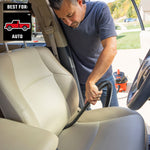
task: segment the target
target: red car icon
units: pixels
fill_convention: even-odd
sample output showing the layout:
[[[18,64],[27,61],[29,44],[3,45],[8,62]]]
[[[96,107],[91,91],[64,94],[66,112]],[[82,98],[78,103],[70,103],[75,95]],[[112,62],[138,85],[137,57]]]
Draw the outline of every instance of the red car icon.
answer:
[[[11,31],[14,29],[22,29],[24,31],[28,31],[26,30],[30,29],[31,26],[30,23],[20,23],[20,20],[12,20],[12,22],[10,23],[5,23],[4,29],[8,29],[6,30]]]

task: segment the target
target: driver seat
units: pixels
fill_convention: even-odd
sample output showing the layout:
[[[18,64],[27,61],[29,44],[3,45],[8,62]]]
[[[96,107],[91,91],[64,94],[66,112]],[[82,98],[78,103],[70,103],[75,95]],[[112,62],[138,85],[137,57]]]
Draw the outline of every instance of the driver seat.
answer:
[[[130,150],[146,150],[145,125],[141,116],[136,112],[126,108],[114,107],[105,108],[88,111],[85,111],[78,121],[72,126],[64,130],[63,129],[68,122],[76,116],[78,109],[79,100],[77,87],[73,77],[66,69],[64,69],[51,53],[49,49],[42,47],[36,47],[32,48],[27,48],[7,53],[0,54],[0,107],[6,119],[18,121],[31,126],[40,128],[52,133],[58,137],[59,141],[57,146],[58,150]]]

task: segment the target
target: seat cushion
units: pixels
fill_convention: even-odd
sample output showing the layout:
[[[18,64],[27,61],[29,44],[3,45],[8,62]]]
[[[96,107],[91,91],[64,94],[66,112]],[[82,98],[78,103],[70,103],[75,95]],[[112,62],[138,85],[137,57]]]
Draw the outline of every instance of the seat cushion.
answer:
[[[112,107],[106,108],[106,107],[102,109],[97,109],[89,111],[85,111],[81,117],[80,117],[78,121],[81,122],[88,122],[103,121],[113,119],[122,117],[127,116],[133,114],[137,114],[137,112],[135,111],[133,111],[129,109],[121,107]]]
[[[145,148],[145,127],[144,122],[142,118],[138,113],[130,111],[130,110],[122,108],[115,108],[111,109],[111,108],[106,109],[102,112],[100,114],[97,109],[95,112],[96,116],[93,115],[92,120],[88,120],[86,117],[84,121],[83,122],[83,118],[77,123],[71,127],[63,131],[61,135],[59,137],[59,145],[58,149],[61,150],[101,150],[144,150]],[[112,117],[107,117],[105,115],[106,111],[113,114]],[[99,117],[100,120],[99,122],[97,117],[99,113],[99,115],[100,116],[105,116],[102,120],[101,118],[103,117]],[[115,116],[112,111],[112,110],[117,113],[116,114],[116,118]],[[90,114],[90,111],[87,113]],[[118,114],[121,112],[121,115]],[[92,111],[91,114],[93,114]],[[105,117],[107,118],[106,120]]]
[[[17,121],[26,123],[26,124],[42,128],[57,134],[62,130],[67,123],[70,118],[75,112],[77,109],[79,100],[78,99],[78,93],[75,81],[70,73],[65,69],[61,65],[55,58],[51,53],[48,48],[40,47],[34,47],[32,48],[27,48],[19,50],[14,51],[10,53],[5,53],[0,55],[0,101],[0,106],[4,115],[7,119],[11,119]]]

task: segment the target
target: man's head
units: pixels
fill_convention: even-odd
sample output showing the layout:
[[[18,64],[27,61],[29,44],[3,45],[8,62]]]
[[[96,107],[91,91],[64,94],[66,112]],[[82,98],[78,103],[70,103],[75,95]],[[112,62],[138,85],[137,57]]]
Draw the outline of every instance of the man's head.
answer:
[[[82,20],[84,19],[86,9],[86,5],[82,3],[82,0],[49,0],[50,4],[50,6],[51,6],[58,17],[59,18],[67,25],[73,28],[77,28]]]

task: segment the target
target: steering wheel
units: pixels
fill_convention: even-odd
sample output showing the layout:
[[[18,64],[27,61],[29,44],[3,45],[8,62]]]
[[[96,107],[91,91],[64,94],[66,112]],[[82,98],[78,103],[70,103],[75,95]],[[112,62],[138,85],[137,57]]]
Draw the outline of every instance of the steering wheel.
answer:
[[[105,87],[107,87],[107,91],[106,100],[104,107],[109,107],[110,105],[112,94],[112,86],[111,82],[107,81],[104,81],[98,84],[98,89],[101,90]],[[74,124],[76,123],[76,122],[80,117],[83,113],[88,107],[90,105],[90,101],[89,103],[88,101],[78,114],[73,121],[67,124],[64,128],[65,129],[70,127]]]
[[[133,82],[128,95],[127,102],[128,107],[133,110],[137,110],[138,109],[149,99],[150,95],[150,89],[149,91],[150,87],[150,49],[146,56],[139,69]]]

